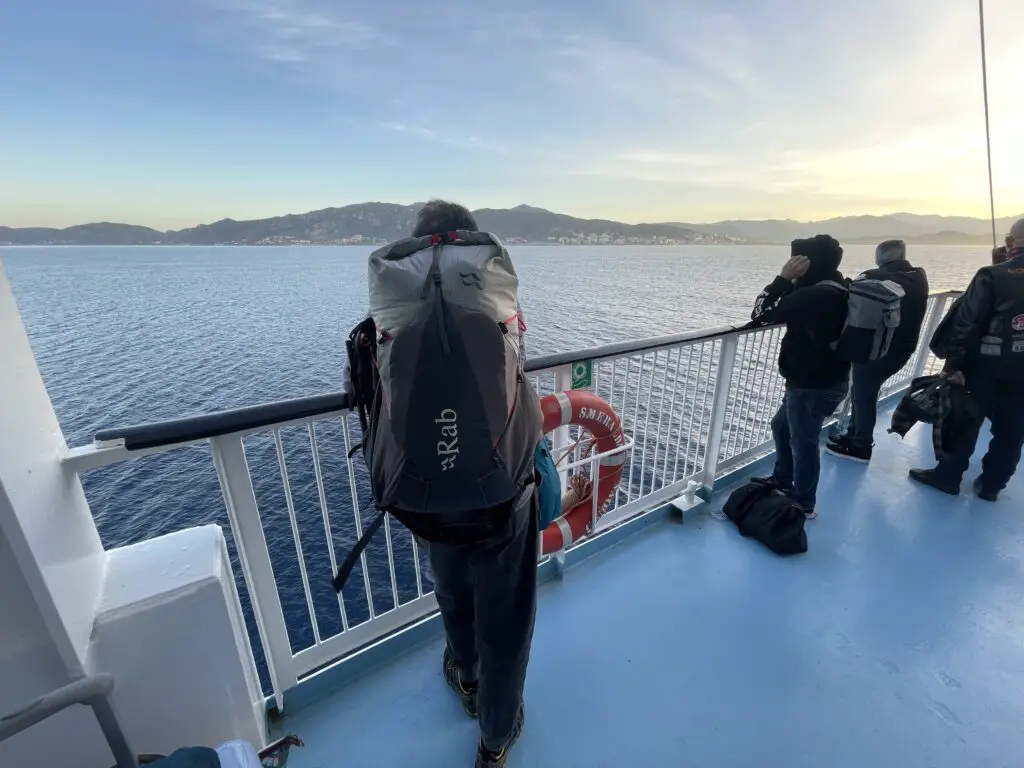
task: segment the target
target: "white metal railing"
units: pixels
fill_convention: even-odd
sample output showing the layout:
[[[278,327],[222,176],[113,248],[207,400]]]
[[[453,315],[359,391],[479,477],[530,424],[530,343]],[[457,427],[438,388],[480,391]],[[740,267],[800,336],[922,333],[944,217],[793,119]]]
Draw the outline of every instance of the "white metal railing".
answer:
[[[372,505],[362,457],[348,458],[357,440],[342,398],[326,396],[301,414],[278,403],[282,417],[262,417],[235,429],[228,421],[205,433],[199,428],[175,432],[177,438],[135,441],[125,436],[98,435],[97,444],[69,450],[62,462],[80,473],[152,454],[173,451],[198,443],[208,443],[227,513],[240,575],[248,597],[272,692],[280,708],[284,694],[305,676],[437,610],[428,572],[414,537],[388,519],[383,542],[370,543],[342,594],[336,597],[329,582],[340,557],[362,533],[367,503]],[[590,388],[610,403],[619,415],[629,440],[622,480],[606,511],[589,533],[588,538],[683,495],[692,480],[710,491],[716,480],[772,451],[770,422],[785,391],[776,363],[783,327],[728,329],[587,350],[577,361],[564,354],[542,367],[528,367],[540,394],[572,388],[573,373],[590,370]],[[935,364],[925,344],[947,310],[952,293],[933,295],[917,354],[883,391],[883,396],[900,391],[915,376],[931,371]],[[553,436],[556,457],[580,439],[574,428],[560,428]],[[570,467],[593,474],[599,457],[583,455],[577,446]]]

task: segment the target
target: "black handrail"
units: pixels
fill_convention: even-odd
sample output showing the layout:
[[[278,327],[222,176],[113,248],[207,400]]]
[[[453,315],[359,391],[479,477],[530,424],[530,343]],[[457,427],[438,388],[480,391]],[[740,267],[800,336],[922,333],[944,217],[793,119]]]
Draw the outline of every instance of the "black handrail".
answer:
[[[93,439],[97,447],[120,445],[130,450],[139,450],[199,441],[228,434],[259,429],[290,421],[344,411],[349,407],[349,397],[343,391],[275,402],[164,421],[98,431]]]
[[[746,326],[723,326],[712,329],[706,329],[650,338],[623,341],[586,349],[548,355],[528,360],[525,367],[527,373],[545,370],[583,360],[597,361],[604,359],[654,351],[688,342],[694,343],[721,338],[735,332],[743,330]]]
[[[180,418],[125,427],[101,430],[94,435],[94,444],[98,447],[121,446],[129,450],[140,450],[193,442],[234,433],[256,430],[289,421],[314,417],[343,411],[350,407],[349,396],[344,392],[335,392]],[[621,342],[587,349],[538,357],[527,361],[525,369],[528,373],[545,370],[580,360],[596,360],[658,350],[684,343],[717,339],[739,330],[731,325],[717,328]]]
[[[286,422],[340,412],[349,408],[349,396],[343,392],[334,392],[146,424],[101,430],[93,437],[96,447],[121,446],[129,450],[140,450],[193,442],[234,433],[256,430]],[[694,343],[718,339],[745,330],[748,326],[722,326],[717,328],[692,331],[657,337],[624,341],[587,349],[541,356],[527,361],[525,369],[529,374],[583,360],[592,361],[654,351],[686,343]],[[931,295],[955,295],[960,292],[947,291]]]

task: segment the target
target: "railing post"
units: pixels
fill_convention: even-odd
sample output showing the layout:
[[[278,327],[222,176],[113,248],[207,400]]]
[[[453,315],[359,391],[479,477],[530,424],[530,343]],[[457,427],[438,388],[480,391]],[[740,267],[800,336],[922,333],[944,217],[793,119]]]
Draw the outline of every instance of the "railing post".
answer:
[[[944,315],[947,302],[949,298],[947,293],[933,297],[934,306],[926,325],[922,330],[917,351],[911,380],[920,377],[923,373],[929,357],[931,339]]]
[[[570,434],[568,425],[556,428],[551,434],[552,446],[552,454],[557,462],[562,458],[570,446]],[[554,392],[570,391],[572,383],[571,365],[563,365],[554,370]],[[559,469],[560,495],[564,496],[567,490],[568,478],[568,470]],[[572,460],[566,457],[563,464],[567,464]]]
[[[243,576],[250,598],[257,627],[266,660],[278,710],[283,712],[283,692],[297,685],[297,677],[294,671],[292,651],[269,552],[258,509],[241,437],[228,435],[210,439],[213,460],[224,498]]]
[[[717,370],[714,396],[705,457],[702,484],[709,492],[713,490],[722,443],[725,420],[738,346],[738,336],[733,334],[723,337]]]
[[[564,456],[570,443],[569,439],[570,435],[568,426],[561,426],[551,432],[552,454],[556,461]],[[571,389],[572,378],[570,365],[564,365],[554,369],[554,392],[561,392]],[[561,549],[552,555],[555,571],[555,579],[561,581],[564,576],[566,560],[565,550]],[[568,469],[559,469],[558,474],[560,486],[560,496],[564,498],[568,485]],[[542,543],[539,536],[538,541],[538,558],[543,557],[541,551]],[[567,464],[572,460],[567,456],[562,464]]]
[[[852,368],[848,377],[848,382],[847,393],[843,400],[834,412],[832,416],[836,419],[836,423],[832,429],[831,434],[840,435],[845,435],[847,428],[852,417],[853,395],[853,373]]]

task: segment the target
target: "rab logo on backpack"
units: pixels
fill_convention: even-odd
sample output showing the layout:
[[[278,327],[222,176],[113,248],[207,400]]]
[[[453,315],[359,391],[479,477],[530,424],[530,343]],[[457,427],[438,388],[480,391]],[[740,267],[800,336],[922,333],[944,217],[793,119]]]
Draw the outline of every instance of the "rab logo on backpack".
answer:
[[[440,425],[441,436],[450,440],[439,440],[437,444],[437,454],[440,459],[442,473],[454,468],[456,459],[459,453],[458,442],[457,414],[454,409],[446,408],[440,412],[440,417],[435,419],[435,423]]]

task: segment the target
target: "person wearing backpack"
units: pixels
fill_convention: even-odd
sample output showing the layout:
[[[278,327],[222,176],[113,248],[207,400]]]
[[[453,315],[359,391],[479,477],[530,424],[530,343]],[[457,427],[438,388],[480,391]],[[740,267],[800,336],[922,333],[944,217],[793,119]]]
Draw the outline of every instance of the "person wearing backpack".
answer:
[[[847,312],[845,289],[846,280],[839,271],[843,250],[838,241],[826,234],[811,238],[794,240],[791,245],[791,256],[777,277],[758,295],[752,315],[753,325],[786,324],[786,333],[782,340],[778,365],[786,384],[784,399],[772,422],[776,459],[773,475],[754,479],[787,493],[809,519],[816,517],[816,494],[820,470],[820,437],[825,421],[846,397],[851,365],[838,355],[834,347],[843,330]]]
[[[446,636],[441,671],[467,714],[479,720],[476,768],[502,767],[524,724],[523,691],[535,620],[539,514],[534,462],[544,423],[537,394],[523,372],[522,320],[518,302],[518,279],[507,250],[495,236],[481,231],[466,207],[434,199],[419,210],[413,236],[372,252],[369,261],[370,316],[349,337],[349,381],[363,429],[363,447],[376,506],[382,511],[344,561],[333,583],[339,592],[363,548],[388,512],[428,545],[428,556]]]
[[[898,325],[893,331],[888,351],[877,360],[853,361],[852,370],[851,418],[845,434],[829,439],[825,450],[836,456],[866,463],[871,460],[879,392],[887,380],[904,368],[916,351],[927,308],[929,289],[927,276],[924,270],[913,266],[906,258],[906,244],[900,240],[888,240],[877,246],[875,253],[877,268],[864,272],[854,280],[854,284],[870,281],[890,281],[902,289],[903,295],[900,300]]]
[[[1007,238],[1008,249],[1005,260],[999,261],[993,253],[993,264],[978,270],[964,294],[936,330],[930,345],[934,354],[945,361],[943,374],[966,387],[971,397],[991,424],[991,442],[982,462],[982,471],[973,484],[974,493],[983,501],[994,502],[1016,472],[1024,445],[1024,218],[1014,223]],[[951,495],[957,495],[978,440],[981,423],[959,438],[953,449],[932,469],[910,469],[910,479]]]

